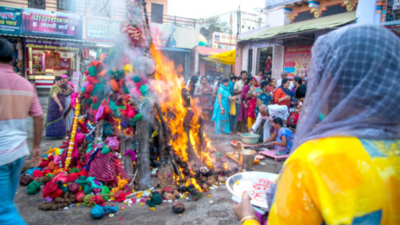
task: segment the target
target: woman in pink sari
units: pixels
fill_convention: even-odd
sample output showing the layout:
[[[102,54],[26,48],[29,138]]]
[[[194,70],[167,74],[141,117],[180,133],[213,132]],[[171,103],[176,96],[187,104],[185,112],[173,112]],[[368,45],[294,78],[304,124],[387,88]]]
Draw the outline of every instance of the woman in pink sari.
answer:
[[[257,102],[257,91],[259,90],[260,86],[260,81],[262,81],[258,78],[253,77],[254,86],[253,84],[250,88],[250,90],[248,93],[249,102],[249,106],[247,112],[247,118],[248,128],[251,128],[255,122],[256,117],[255,110],[256,112]]]
[[[248,110],[250,102],[251,96],[250,98],[249,91],[250,91],[252,86],[256,84],[256,79],[252,78],[254,77],[249,77],[243,88],[241,96],[241,101],[239,113],[238,121],[243,121],[247,122],[248,120]],[[255,111],[255,108],[254,109]]]

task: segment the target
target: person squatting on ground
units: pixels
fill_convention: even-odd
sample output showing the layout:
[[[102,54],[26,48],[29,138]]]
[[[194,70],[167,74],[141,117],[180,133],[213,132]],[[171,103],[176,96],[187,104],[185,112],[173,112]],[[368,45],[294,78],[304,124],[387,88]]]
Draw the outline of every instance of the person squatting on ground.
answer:
[[[249,130],[250,133],[255,133],[261,124],[263,120],[266,120],[263,127],[263,142],[267,143],[266,140],[271,137],[270,132],[270,131],[273,126],[273,119],[277,117],[280,117],[283,121],[284,124],[286,124],[289,115],[288,111],[287,106],[280,106],[275,104],[273,105],[261,105],[260,107],[260,111],[254,124]]]
[[[279,117],[275,117],[272,122],[274,128],[274,133],[261,144],[258,146],[263,146],[268,143],[269,143],[270,146],[274,146],[276,155],[284,155],[289,153],[293,145],[294,134],[292,130],[284,127],[284,125],[283,120]],[[276,141],[272,141],[275,140],[276,138]]]

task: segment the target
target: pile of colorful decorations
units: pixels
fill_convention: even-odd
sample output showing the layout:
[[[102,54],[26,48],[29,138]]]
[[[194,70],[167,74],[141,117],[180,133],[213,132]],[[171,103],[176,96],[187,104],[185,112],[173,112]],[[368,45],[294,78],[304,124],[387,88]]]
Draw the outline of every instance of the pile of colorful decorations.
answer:
[[[122,156],[119,151],[121,136],[133,136],[136,121],[141,120],[140,107],[146,100],[148,89],[146,80],[137,76],[132,77],[131,82],[126,81],[126,73],[132,74],[134,68],[128,64],[124,66],[124,70],[106,70],[103,63],[96,61],[90,65],[89,69],[85,72],[86,80],[82,88],[82,92],[77,100],[73,125],[68,142],[57,148],[50,148],[42,159],[39,166],[27,170],[21,175],[20,184],[27,187],[27,193],[32,195],[40,192],[45,201],[39,204],[38,208],[45,211],[62,209],[75,204],[80,204],[91,207],[95,206],[92,211],[92,217],[97,219],[106,213],[115,213],[118,208],[105,206],[105,202],[110,201],[124,202],[127,196],[132,194],[132,179],[125,170],[121,162],[122,157],[129,157],[135,164],[136,156],[135,150],[129,150]],[[163,201],[160,195],[148,192],[146,196],[151,198],[147,202],[151,207]],[[136,99],[131,98],[128,89],[137,95]],[[130,87],[125,85],[131,83]]]

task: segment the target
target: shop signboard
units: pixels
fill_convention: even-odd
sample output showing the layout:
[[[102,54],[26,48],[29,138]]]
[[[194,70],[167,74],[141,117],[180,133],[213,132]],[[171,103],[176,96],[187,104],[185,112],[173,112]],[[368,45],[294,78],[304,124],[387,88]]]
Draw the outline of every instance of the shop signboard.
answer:
[[[110,42],[114,42],[115,38],[120,34],[119,28],[120,30],[120,22],[116,21],[108,20],[104,20],[92,18],[87,18],[86,21],[86,39],[91,41]]]
[[[228,34],[218,32],[214,32],[213,35],[213,44],[233,45],[236,46],[236,35],[232,35],[232,36]]]
[[[82,35],[82,18],[80,15],[55,12],[46,11],[42,10],[24,8],[22,13],[23,21],[23,34],[33,35],[50,36],[56,37],[67,38],[81,39]]]
[[[166,25],[162,24],[152,23],[150,28],[152,37],[153,38],[153,42],[156,47],[163,47],[172,48],[177,47],[177,44],[175,36],[176,36],[176,27],[173,25]]]
[[[284,69],[288,74],[288,78],[292,78],[301,74],[302,74],[304,78],[308,77],[309,71],[309,66],[311,58],[311,50],[312,46],[295,46],[293,47],[286,47],[285,50],[285,55],[284,59],[285,59]]]
[[[64,51],[79,51],[81,44],[79,43],[68,41],[45,40],[33,39],[27,39],[26,38],[25,43],[26,48],[29,48],[41,50],[45,50]]]
[[[199,31],[195,29],[191,28],[179,27],[172,24],[164,24],[150,23],[150,27],[153,43],[155,47],[164,48],[178,48],[191,49],[198,45],[199,35]]]
[[[18,35],[22,34],[22,11],[23,10],[14,8],[6,7],[1,7],[0,5],[0,33],[3,34],[11,34]]]

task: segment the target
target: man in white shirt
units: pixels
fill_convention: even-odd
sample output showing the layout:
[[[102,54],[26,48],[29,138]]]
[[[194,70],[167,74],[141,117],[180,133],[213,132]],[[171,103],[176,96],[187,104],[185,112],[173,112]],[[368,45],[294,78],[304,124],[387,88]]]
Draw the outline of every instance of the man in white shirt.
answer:
[[[281,79],[277,81],[277,87],[278,89],[281,85],[282,87],[282,80],[287,78],[288,77],[288,73],[284,71],[281,73]],[[294,86],[293,82],[290,82],[289,86],[289,90],[291,90]]]
[[[234,118],[233,129],[233,133],[235,133],[237,132],[238,116],[239,108],[240,110],[241,96],[242,90],[247,80],[247,72],[245,71],[241,71],[241,77],[240,75],[241,80],[237,81],[234,86],[234,89],[233,96],[236,100],[236,117]]]
[[[261,105],[259,109],[259,113],[257,117],[256,121],[252,127],[249,131],[250,133],[254,133],[258,128],[263,120],[267,120],[264,125],[263,132],[263,141],[267,140],[270,136],[270,131],[273,126],[272,120],[276,117],[280,117],[283,121],[285,125],[287,120],[289,116],[288,109],[286,105],[279,105],[275,104],[273,105]]]

